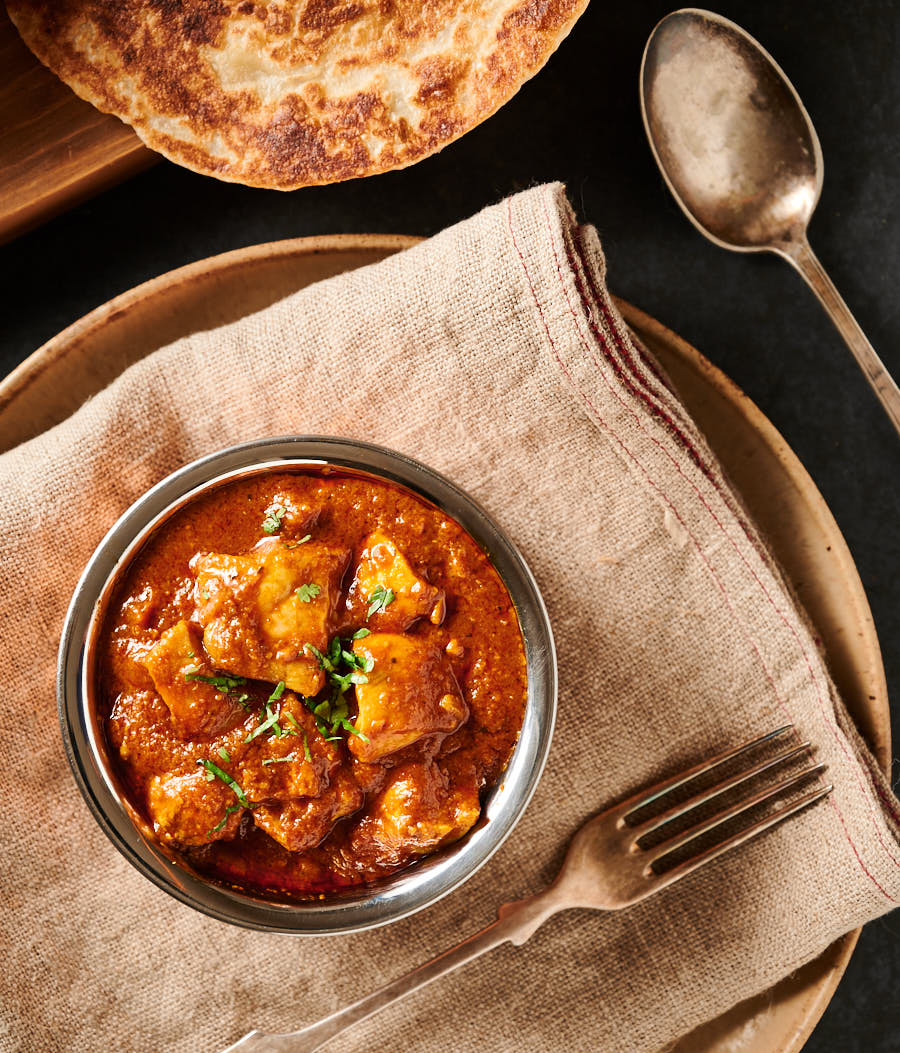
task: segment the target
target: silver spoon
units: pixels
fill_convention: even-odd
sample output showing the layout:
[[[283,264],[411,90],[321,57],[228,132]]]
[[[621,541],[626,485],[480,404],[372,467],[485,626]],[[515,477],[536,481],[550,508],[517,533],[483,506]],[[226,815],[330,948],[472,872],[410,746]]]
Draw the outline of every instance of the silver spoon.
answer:
[[[721,247],[742,252],[773,251],[788,261],[805,279],[840,332],[898,432],[900,428],[900,391],[808,244],[807,228],[820,195],[823,178],[823,158],[818,138],[800,98],[779,66],[754,38],[728,19],[701,9],[682,9],[663,18],[650,35],[644,52],[640,78],[641,107],[645,128],[657,163],[678,204],[702,234]]]

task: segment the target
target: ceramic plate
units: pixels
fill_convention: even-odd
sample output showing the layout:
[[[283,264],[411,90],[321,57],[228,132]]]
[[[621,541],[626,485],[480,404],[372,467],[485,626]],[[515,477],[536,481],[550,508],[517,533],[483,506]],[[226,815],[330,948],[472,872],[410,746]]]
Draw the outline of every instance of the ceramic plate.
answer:
[[[891,754],[887,691],[876,634],[866,597],[848,549],[821,495],[789,447],[756,406],[721,372],[676,335],[630,304],[618,301],[627,322],[660,359],[774,549],[824,642],[833,676],[854,719],[886,771]],[[188,333],[215,327],[257,310],[317,280],[373,262],[415,243],[410,237],[353,235],[280,241],[220,255],[171,272],[123,294],[76,322],[32,355],[0,385],[0,450],[9,448],[65,418],[134,361]],[[794,1053],[801,1048],[830,1000],[859,936],[855,931],[833,944],[818,959],[762,995],[749,1000],[677,1043],[677,1053]]]

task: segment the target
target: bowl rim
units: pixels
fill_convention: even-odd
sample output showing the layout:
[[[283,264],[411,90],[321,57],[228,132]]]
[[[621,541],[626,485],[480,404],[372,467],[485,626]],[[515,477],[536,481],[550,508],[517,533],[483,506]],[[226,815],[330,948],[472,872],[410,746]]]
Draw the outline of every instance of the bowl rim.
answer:
[[[262,931],[307,935],[361,931],[398,920],[437,902],[465,882],[492,857],[511,832],[531,800],[547,760],[556,716],[558,684],[555,644],[547,611],[535,579],[520,553],[483,506],[445,476],[409,456],[375,444],[331,436],[291,435],[247,441],[206,455],[171,473],[140,496],[116,521],[94,551],[74,590],[61,635],[57,673],[57,701],[65,753],[77,784],[93,816],[113,844],[138,871],[176,899],[220,921]],[[150,535],[168,518],[201,493],[243,477],[275,471],[315,470],[327,466],[373,475],[401,485],[453,517],[488,555],[509,593],[518,616],[526,653],[527,697],[523,723],[508,766],[484,799],[481,819],[465,838],[377,883],[362,894],[346,894],[324,900],[281,902],[219,884],[193,873],[176,854],[163,847],[118,790],[116,773],[105,755],[102,735],[92,710],[89,680],[98,621],[119,578]]]

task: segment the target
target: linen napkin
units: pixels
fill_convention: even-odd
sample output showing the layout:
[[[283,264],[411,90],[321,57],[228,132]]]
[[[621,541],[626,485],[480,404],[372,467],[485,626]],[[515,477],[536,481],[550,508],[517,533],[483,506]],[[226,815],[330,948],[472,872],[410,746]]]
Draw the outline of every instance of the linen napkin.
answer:
[[[573,911],[551,920],[524,948],[503,947],[333,1042],[334,1051],[655,1050],[802,965],[847,930],[894,907],[900,897],[897,803],[850,723],[800,611],[704,440],[648,355],[634,342],[606,291],[604,262],[594,229],[576,224],[560,185],[523,192],[383,263],[317,284],[236,323],[187,337],[134,366],[64,423],[0,457],[2,555],[0,787],[4,920],[0,933],[3,1049],[216,1051],[253,1026],[278,1031],[314,1021],[491,922],[499,903],[533,893],[553,876],[569,837],[588,816],[660,776],[791,720],[813,742],[835,788],[831,799],[643,903],[616,915]],[[537,794],[509,841],[462,889],[414,917],[362,934],[300,940],[248,932],[205,918],[156,889],[117,854],[88,814],[65,763],[54,708],[54,664],[64,611],[81,569],[112,521],[151,484],[193,458],[240,440],[282,433],[337,434],[381,443],[418,457],[453,478],[486,505],[526,556],[543,591],[557,638],[561,687],[558,721],[550,759]]]

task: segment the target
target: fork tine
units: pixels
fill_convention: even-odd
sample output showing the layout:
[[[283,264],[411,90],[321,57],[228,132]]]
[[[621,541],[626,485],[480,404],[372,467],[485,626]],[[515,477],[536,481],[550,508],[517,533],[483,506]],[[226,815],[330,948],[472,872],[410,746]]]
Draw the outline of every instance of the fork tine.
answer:
[[[811,743],[807,741],[798,746],[784,752],[769,760],[760,763],[719,783],[684,802],[666,811],[643,823],[636,824],[631,828],[637,840],[657,830],[668,823],[759,775],[791,760],[811,749]]]
[[[730,760],[754,749],[793,729],[793,725],[788,724],[735,748],[716,756],[709,760],[668,779],[661,781],[654,786],[637,794],[619,805],[623,819],[654,802],[668,793],[686,784],[699,776],[711,771]]]
[[[782,780],[773,786],[768,787],[725,809],[681,834],[667,840],[649,850],[651,854],[647,867],[701,836],[760,804],[773,799],[784,791],[825,770],[826,764],[816,764]]]
[[[743,844],[786,819],[822,800],[833,791],[833,784],[811,791],[794,802],[779,809],[717,845],[712,847],[685,861],[660,875],[652,874],[654,881],[654,891],[664,887],[683,877],[728,851]]]

